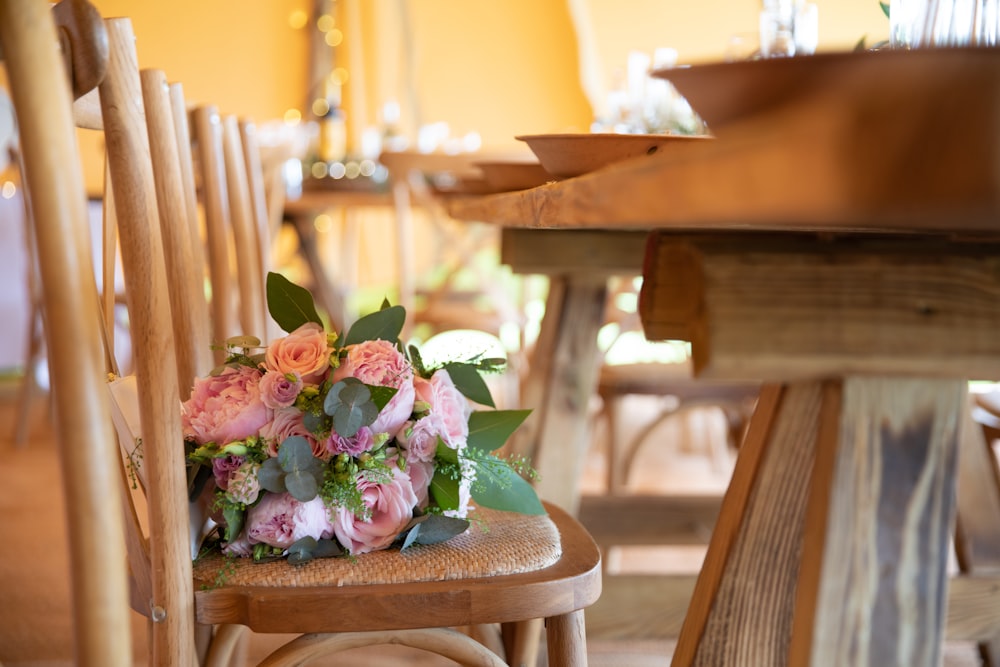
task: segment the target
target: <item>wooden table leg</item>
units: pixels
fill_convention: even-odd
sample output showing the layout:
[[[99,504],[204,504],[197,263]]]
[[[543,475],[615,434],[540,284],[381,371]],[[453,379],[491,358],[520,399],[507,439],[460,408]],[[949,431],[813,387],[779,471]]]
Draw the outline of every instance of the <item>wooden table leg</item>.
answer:
[[[738,461],[674,656],[674,667],[694,665],[935,666],[940,658],[947,593],[947,563],[954,510],[956,457],[960,418],[965,408],[966,382],[958,380],[851,378],[841,381],[802,383],[764,389]]]
[[[512,441],[513,451],[530,458],[540,477],[536,485],[539,495],[575,515],[578,509],[583,462],[590,446],[589,421],[590,402],[596,391],[598,363],[597,333],[603,322],[607,290],[606,279],[577,275],[552,277],[542,328],[534,350],[522,400],[523,407],[533,409],[533,414]]]

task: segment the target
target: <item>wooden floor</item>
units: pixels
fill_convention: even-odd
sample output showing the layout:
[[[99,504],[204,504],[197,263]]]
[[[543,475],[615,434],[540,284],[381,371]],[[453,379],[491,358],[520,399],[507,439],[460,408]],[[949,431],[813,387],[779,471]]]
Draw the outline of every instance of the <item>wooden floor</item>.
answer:
[[[56,443],[51,435],[46,399],[40,398],[32,404],[28,442],[21,448],[15,447],[12,438],[16,414],[13,387],[10,382],[0,384],[0,533],[3,543],[0,559],[0,663],[5,667],[66,667],[73,664],[71,619],[69,609],[68,564]],[[722,436],[722,424],[712,412],[701,412],[664,424],[656,445],[644,448],[631,483],[638,490],[666,489],[681,492],[713,492],[724,488],[733,460],[711,460],[704,439]],[[590,667],[648,667],[669,665],[672,642],[603,641],[595,640],[588,642]],[[635,549],[615,554],[610,561],[617,570],[642,572],[697,571],[704,549],[688,547],[650,550]],[[357,650],[339,655],[339,659],[312,663],[377,667],[453,665],[449,661],[399,649]],[[603,472],[600,428],[597,445],[587,462],[587,489],[599,491]],[[972,667],[979,664],[970,646],[949,644],[945,664],[949,667]],[[145,665],[145,620],[136,613],[130,630],[134,638],[136,667]],[[255,663],[285,637],[253,637],[248,652],[248,664]],[[654,400],[637,398],[632,406],[637,426],[657,409]]]

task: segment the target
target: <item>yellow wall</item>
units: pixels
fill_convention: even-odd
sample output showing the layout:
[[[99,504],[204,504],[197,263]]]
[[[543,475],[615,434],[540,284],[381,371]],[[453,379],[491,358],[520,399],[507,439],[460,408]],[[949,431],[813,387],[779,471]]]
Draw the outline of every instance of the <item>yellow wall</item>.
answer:
[[[577,41],[566,0],[334,0],[345,40],[337,50],[337,64],[343,64],[352,76],[344,93],[355,142],[364,126],[378,124],[385,101],[400,102],[408,131],[421,122],[447,121],[455,135],[478,131],[485,147],[516,147],[515,134],[587,130],[593,114],[580,85]],[[92,0],[104,16],[129,15],[135,26],[140,66],[163,68],[171,80],[182,81],[189,102],[217,104],[221,110],[245,114],[261,121],[280,118],[288,108],[304,109],[306,93],[307,29],[289,24],[293,12],[309,11],[311,0],[268,0],[259,2]],[[661,46],[677,48],[680,63],[721,59],[730,36],[755,32],[758,0],[585,0],[595,35],[595,45],[605,81],[624,66],[629,49],[648,51]],[[849,49],[861,36],[875,42],[887,33],[887,25],[876,0],[819,0],[821,50]],[[87,137],[83,148],[90,174],[100,174],[100,155],[96,140]],[[93,175],[87,184],[100,181]]]

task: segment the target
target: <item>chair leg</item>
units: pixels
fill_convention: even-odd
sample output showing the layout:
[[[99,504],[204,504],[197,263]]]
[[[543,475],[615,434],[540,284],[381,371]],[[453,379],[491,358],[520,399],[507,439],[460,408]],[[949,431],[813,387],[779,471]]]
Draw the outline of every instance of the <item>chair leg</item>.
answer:
[[[546,619],[546,629],[548,660],[548,667],[586,667],[587,663],[586,638],[584,610],[578,610],[571,613]]]
[[[535,667],[539,651],[543,620],[538,618],[526,621],[502,624],[502,634],[507,662],[512,667]]]

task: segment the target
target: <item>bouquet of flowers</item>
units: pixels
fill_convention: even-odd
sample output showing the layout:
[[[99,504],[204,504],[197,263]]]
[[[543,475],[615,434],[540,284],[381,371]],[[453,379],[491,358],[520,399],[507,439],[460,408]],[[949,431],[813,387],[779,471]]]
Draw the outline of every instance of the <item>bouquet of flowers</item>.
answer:
[[[499,370],[505,361],[481,357],[426,366],[415,346],[404,347],[399,338],[406,316],[403,307],[389,305],[358,320],[344,336],[326,332],[308,291],[273,272],[266,277],[269,314],[287,334],[264,347],[252,336],[227,340],[228,360],[207,377],[197,379],[190,397],[182,406],[183,430],[192,473],[192,497],[211,493],[210,511],[218,525],[217,542],[227,554],[263,559],[287,557],[290,563],[303,563],[315,557],[362,554],[373,550],[441,542],[465,531],[475,505],[535,515],[545,511],[526,478],[533,472],[521,461],[494,453],[530,413],[526,410],[497,410],[481,373]]]

